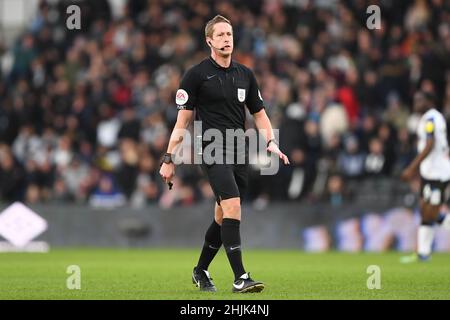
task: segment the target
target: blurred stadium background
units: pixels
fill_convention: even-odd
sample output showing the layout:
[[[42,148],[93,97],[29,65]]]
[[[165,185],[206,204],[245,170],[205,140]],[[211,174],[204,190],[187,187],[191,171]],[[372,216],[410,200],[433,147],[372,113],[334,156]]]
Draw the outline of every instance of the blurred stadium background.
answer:
[[[53,246],[162,247],[200,247],[203,232],[211,220],[214,200],[210,187],[196,166],[186,165],[178,166],[174,189],[169,191],[158,175],[159,164],[177,115],[174,96],[183,72],[209,54],[204,38],[204,23],[219,12],[233,22],[235,45],[234,59],[252,68],[257,76],[269,115],[275,128],[280,128],[280,143],[291,159],[292,166],[282,168],[276,176],[260,176],[258,167],[252,167],[249,193],[244,201],[243,237],[246,248],[293,248],[310,251],[338,250],[356,252],[360,251],[415,250],[418,180],[410,184],[399,182],[398,175],[415,155],[415,128],[419,118],[411,105],[413,93],[419,89],[435,93],[439,102],[438,107],[450,122],[450,2],[443,0],[394,1],[390,0],[272,0],[225,1],[167,0],[79,0],[0,0],[0,200],[3,208],[17,201],[22,202],[47,220],[49,229],[37,238]],[[81,30],[68,30],[66,7],[76,3],[81,9]],[[381,7],[381,29],[368,30],[366,8],[373,3]],[[450,234],[438,231],[435,247],[439,251],[450,251]]]

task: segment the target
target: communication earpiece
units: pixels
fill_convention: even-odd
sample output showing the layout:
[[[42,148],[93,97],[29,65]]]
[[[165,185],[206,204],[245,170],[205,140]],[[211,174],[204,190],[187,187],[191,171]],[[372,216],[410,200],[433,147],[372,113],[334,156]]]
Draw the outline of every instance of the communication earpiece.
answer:
[[[222,51],[223,50],[225,49],[223,48],[218,48],[212,45],[211,41],[206,42],[208,43],[211,48]]]

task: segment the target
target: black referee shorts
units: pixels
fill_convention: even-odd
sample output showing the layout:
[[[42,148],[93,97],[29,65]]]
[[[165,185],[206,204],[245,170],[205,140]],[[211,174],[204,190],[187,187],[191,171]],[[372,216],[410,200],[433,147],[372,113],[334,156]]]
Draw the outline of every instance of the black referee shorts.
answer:
[[[216,202],[220,205],[220,201],[223,200],[238,197],[239,196],[242,204],[242,199],[246,192],[248,184],[248,164],[211,164],[213,165],[202,164],[201,166],[209,181],[216,198]]]

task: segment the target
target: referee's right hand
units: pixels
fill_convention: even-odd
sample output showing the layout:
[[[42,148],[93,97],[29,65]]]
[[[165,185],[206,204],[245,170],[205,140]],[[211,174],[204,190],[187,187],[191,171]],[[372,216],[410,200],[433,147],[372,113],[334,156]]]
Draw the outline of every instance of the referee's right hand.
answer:
[[[163,180],[167,183],[171,182],[171,181],[175,174],[175,167],[174,163],[168,163],[170,164],[164,163],[161,166],[160,170],[159,172]]]

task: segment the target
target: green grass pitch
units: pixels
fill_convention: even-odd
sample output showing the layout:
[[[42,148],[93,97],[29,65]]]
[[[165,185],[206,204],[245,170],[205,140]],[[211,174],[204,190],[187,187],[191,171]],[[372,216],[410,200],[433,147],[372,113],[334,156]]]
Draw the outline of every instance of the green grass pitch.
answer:
[[[245,265],[252,277],[265,283],[267,288],[260,294],[231,294],[233,275],[223,248],[209,268],[218,290],[216,293],[201,293],[191,282],[191,271],[198,258],[199,250],[177,249],[120,250],[116,249],[54,249],[49,253],[0,253],[0,300],[7,299],[154,299],[159,300],[192,299],[198,300],[209,299],[344,299],[450,299],[450,254],[434,254],[430,262],[405,265],[399,263],[400,253],[384,253],[380,254],[358,253],[354,254],[333,252],[320,254],[310,254],[299,251],[255,250],[247,250],[243,252]],[[69,276],[66,272],[69,265],[78,265],[81,270],[81,290],[67,290],[66,281]],[[378,265],[381,270],[381,289],[367,289],[367,279],[371,276],[367,272],[368,265]]]

